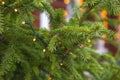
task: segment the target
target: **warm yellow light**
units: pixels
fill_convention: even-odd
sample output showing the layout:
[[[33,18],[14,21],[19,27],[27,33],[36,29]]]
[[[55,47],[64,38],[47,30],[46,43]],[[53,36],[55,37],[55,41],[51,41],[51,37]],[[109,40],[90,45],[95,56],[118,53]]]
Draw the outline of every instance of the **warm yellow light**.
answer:
[[[64,0],[65,5],[66,4],[69,4],[70,0]]]
[[[60,63],[61,67],[63,64],[64,63]]]
[[[26,24],[26,22],[24,21],[22,21],[22,24]]]
[[[90,43],[91,41],[89,38],[87,42]]]
[[[3,6],[5,3],[3,0],[2,2]]]
[[[36,38],[33,38],[33,42],[37,41],[36,40]]]
[[[18,9],[15,8],[14,11],[17,12],[18,12]]]
[[[46,52],[46,49],[43,49],[43,52]]]

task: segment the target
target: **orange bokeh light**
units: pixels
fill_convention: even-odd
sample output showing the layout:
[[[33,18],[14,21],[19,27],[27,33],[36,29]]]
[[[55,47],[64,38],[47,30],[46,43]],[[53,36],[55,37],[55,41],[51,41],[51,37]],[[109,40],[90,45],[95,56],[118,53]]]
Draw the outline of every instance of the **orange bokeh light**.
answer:
[[[66,4],[69,4],[70,0],[64,0],[65,5]]]
[[[108,28],[108,22],[107,21],[103,21],[103,26],[104,24],[105,28]]]
[[[108,14],[106,10],[102,10],[101,15],[102,20],[103,19],[107,19],[107,16]]]
[[[68,14],[67,10],[64,10],[64,17],[65,19],[68,15]]]
[[[78,0],[78,1],[81,5],[84,1],[85,0]]]

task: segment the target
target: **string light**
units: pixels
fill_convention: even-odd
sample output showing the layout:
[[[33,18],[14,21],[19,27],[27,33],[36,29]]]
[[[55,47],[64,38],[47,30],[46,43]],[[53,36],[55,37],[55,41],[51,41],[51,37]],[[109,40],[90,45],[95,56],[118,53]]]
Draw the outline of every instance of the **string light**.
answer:
[[[61,67],[63,64],[64,63],[60,63]]]
[[[2,2],[3,6],[5,3],[3,0]]]
[[[15,8],[14,11],[17,12],[18,12],[18,9]]]
[[[91,41],[92,40],[88,39],[87,42],[90,43]]]
[[[37,41],[36,40],[36,38],[33,38],[33,42]]]
[[[27,23],[24,21],[22,21],[23,26],[25,24]]]
[[[37,41],[36,40],[37,37],[45,46],[46,48],[47,44],[43,41],[45,40],[41,40],[43,39],[39,37],[39,36],[35,31],[32,25],[31,26],[31,22],[30,24],[27,20],[27,22],[23,21],[22,24],[27,24],[32,30],[35,36],[33,39],[33,42]],[[13,10],[14,12],[19,13],[18,9],[16,8],[14,8],[8,5],[5,5],[5,2],[1,0],[0,0],[1,4],[6,6],[3,6]],[[44,50],[44,52],[45,52],[45,51]]]
[[[43,49],[43,52],[46,52],[46,49]]]

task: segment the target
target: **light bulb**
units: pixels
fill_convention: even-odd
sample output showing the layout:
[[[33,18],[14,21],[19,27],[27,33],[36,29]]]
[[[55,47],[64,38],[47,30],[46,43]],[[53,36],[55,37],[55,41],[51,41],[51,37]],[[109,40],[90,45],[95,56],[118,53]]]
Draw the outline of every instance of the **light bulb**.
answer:
[[[17,12],[18,12],[18,9],[15,8],[14,11]]]
[[[61,67],[63,64],[64,63],[60,63]]]
[[[36,38],[33,38],[33,42],[37,41],[36,40]]]
[[[90,43],[91,41],[89,38],[87,42]]]
[[[43,49],[43,52],[46,52],[46,49]]]
[[[26,24],[26,22],[24,21],[22,21],[22,24]]]
[[[2,2],[3,6],[5,3],[3,0]]]

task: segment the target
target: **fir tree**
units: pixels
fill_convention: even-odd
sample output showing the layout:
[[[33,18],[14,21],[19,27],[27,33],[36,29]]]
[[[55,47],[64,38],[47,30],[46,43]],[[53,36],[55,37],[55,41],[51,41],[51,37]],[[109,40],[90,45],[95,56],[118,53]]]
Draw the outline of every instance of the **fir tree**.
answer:
[[[103,26],[99,20],[92,22],[87,21],[88,15],[93,11],[98,12],[98,10],[106,9],[109,13],[114,14],[114,15],[119,13],[120,11],[120,1],[118,0],[86,0],[82,6],[79,7],[85,7],[84,11],[79,14],[81,16],[78,16],[72,19],[68,22],[64,22],[63,14],[61,9],[55,10],[51,7],[48,3],[48,0],[14,0],[0,0],[0,46],[1,44],[0,51],[0,80],[85,80],[89,77],[84,74],[85,71],[89,72],[92,76],[93,79],[98,80],[118,80],[120,79],[119,74],[120,76],[120,68],[117,64],[116,66],[116,61],[112,56],[108,54],[102,55],[98,55],[95,51],[93,47],[96,40],[96,39],[103,38],[100,36],[105,35],[109,35],[106,40],[114,40],[114,32],[108,30]],[[33,23],[34,17],[32,17],[32,12],[37,9],[41,11],[46,10],[50,15],[50,23],[52,27],[50,31],[42,29],[34,29],[33,27]],[[50,0],[49,0],[50,3],[52,1]],[[99,60],[102,59],[102,61]]]

